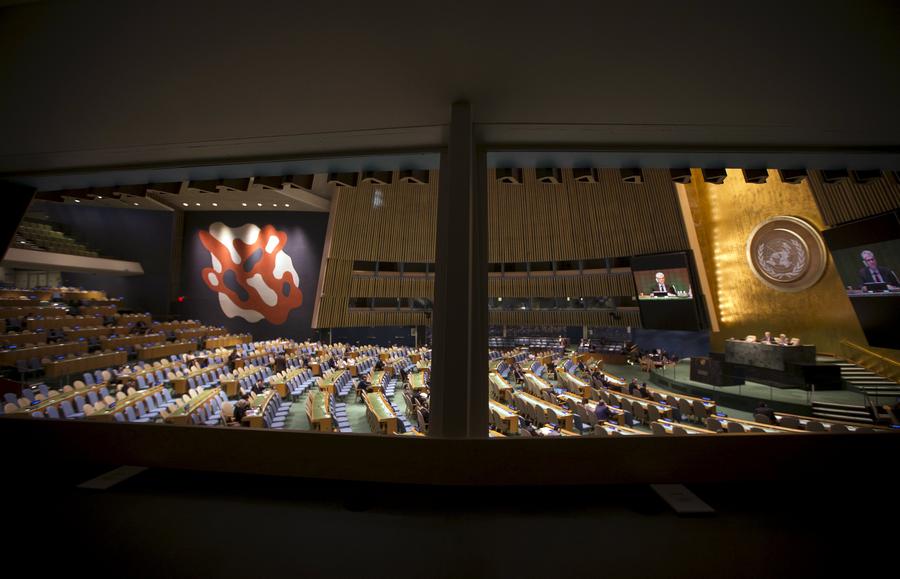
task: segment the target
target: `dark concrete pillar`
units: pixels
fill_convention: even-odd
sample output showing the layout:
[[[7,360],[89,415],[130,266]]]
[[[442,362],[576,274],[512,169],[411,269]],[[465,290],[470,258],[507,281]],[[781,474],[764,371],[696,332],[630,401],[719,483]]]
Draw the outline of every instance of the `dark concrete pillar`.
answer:
[[[477,155],[473,140],[471,109],[468,102],[457,102],[452,105],[448,148],[441,158],[440,184],[438,206],[435,287],[430,435],[450,438],[487,437],[488,419],[487,352],[487,214],[486,188],[483,180],[484,154]]]

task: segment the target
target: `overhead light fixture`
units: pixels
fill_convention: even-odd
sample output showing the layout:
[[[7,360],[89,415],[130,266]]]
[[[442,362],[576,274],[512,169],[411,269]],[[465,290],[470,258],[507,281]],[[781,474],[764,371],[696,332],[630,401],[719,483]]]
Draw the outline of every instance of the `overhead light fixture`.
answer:
[[[262,203],[260,202],[258,202],[257,205],[258,207],[262,207]]]
[[[80,200],[78,199],[73,200],[77,203],[80,203]]]
[[[97,198],[98,199],[103,199],[103,197],[98,195]]]
[[[214,202],[213,201],[212,206],[217,207],[218,207],[218,204]]]
[[[290,207],[290,204],[286,203],[285,202],[284,207]]]
[[[195,202],[195,206],[201,206],[201,203],[197,202]]]
[[[245,207],[247,207],[247,203],[246,202],[242,202],[242,206]]]
[[[137,206],[140,204],[138,202],[134,202],[134,205]]]
[[[276,207],[276,209],[278,205],[277,204],[277,203],[273,203],[273,207]]]
[[[190,205],[186,202],[183,202],[182,205],[186,207]]]
[[[669,171],[671,182],[676,183],[687,184],[691,182],[691,172],[690,168],[670,168]]]
[[[727,177],[727,173],[725,168],[710,168],[701,170],[704,181],[708,183],[718,184],[722,184]]]

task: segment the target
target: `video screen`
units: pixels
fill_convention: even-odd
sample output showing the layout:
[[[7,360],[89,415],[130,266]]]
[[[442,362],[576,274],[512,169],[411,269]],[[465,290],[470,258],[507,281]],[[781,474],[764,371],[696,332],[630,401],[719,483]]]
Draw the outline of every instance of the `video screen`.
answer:
[[[823,234],[830,251],[839,275],[870,345],[893,348],[900,347],[897,326],[900,321],[900,277],[897,272],[900,268],[900,212],[895,211],[827,230]]]
[[[666,268],[657,270],[632,271],[640,300],[656,300],[660,299],[675,300],[693,299],[690,283],[690,274],[687,268]]]
[[[686,253],[674,253],[632,257],[631,264],[643,325],[646,329],[696,330],[701,328],[693,289],[689,258]]]

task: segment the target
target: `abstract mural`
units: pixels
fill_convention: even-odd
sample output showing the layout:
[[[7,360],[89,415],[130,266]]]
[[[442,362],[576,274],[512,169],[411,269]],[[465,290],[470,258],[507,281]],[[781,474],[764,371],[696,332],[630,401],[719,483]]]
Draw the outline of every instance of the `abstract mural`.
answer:
[[[210,290],[217,293],[222,312],[229,318],[240,317],[252,323],[264,320],[277,325],[283,324],[292,310],[300,307],[303,300],[299,276],[290,257],[283,250],[287,242],[287,234],[270,225],[260,227],[254,224],[247,224],[233,229],[220,221],[209,225],[208,231],[199,231],[200,241],[209,253],[212,267],[202,269],[202,278]]]

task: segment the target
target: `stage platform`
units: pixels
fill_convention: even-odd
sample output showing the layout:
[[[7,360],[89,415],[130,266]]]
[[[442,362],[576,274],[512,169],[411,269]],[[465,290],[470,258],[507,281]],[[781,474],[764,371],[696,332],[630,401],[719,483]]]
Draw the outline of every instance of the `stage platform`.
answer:
[[[751,413],[761,399],[777,411],[797,414],[810,415],[812,402],[865,406],[865,397],[861,393],[847,390],[809,391],[800,389],[778,388],[747,380],[743,385],[729,386],[715,386],[690,380],[690,359],[686,358],[665,369],[653,370],[648,380],[648,374],[639,370],[636,366],[623,366],[623,378],[627,373],[629,381],[633,376],[643,380],[666,389],[694,396],[709,397],[723,406]],[[614,372],[615,366],[611,366],[609,371]],[[626,373],[624,369],[635,369]]]

